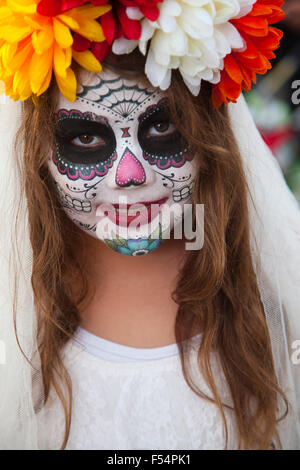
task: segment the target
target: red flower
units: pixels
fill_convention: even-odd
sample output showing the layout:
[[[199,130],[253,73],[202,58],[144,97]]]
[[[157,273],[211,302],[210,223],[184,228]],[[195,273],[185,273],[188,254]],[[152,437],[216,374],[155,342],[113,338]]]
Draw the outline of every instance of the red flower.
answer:
[[[245,41],[246,49],[240,52],[234,50],[224,58],[224,68],[221,73],[221,79],[219,83],[213,86],[212,96],[214,107],[218,107],[223,103],[235,102],[243,90],[248,91],[251,89],[251,82],[256,83],[256,74],[265,74],[271,67],[269,59],[275,58],[274,50],[278,48],[280,40],[283,34],[279,29],[268,26],[279,21],[285,16],[281,8],[284,2],[283,0],[257,0],[250,13],[243,17],[231,21]]]
[[[148,19],[152,21],[156,21],[158,19],[159,15],[159,9],[156,3],[160,3],[164,0],[119,0],[123,5],[133,7],[138,7],[144,16]]]
[[[55,16],[74,8],[80,7],[86,3],[90,3],[97,6],[107,4],[109,0],[50,0],[52,1],[46,0],[41,0],[37,7],[37,12],[44,16]]]
[[[100,18],[99,21],[103,29],[106,41],[99,43],[89,43],[83,38],[77,34],[74,35],[74,40],[73,49],[79,52],[90,49],[98,60],[102,62],[110,52],[113,41],[123,36],[129,40],[139,40],[141,33],[141,24],[139,20],[133,20],[128,17],[126,11],[126,6],[136,7],[140,9],[144,16],[150,20],[155,21],[159,15],[159,10],[156,4],[164,0],[110,0],[113,6],[112,10]],[[92,3],[97,4],[104,4],[109,2],[109,0],[93,0]],[[68,5],[75,2],[75,0],[64,0]],[[84,3],[85,3],[85,0],[78,0]]]

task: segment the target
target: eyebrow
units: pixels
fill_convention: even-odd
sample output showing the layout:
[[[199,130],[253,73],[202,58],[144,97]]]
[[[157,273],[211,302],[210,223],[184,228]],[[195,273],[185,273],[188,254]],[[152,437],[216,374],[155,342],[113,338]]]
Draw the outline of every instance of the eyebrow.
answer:
[[[80,120],[94,122],[101,122],[106,124],[110,123],[107,117],[89,111],[83,112],[77,109],[72,109],[68,110],[64,108],[60,108],[54,115],[55,120],[58,122],[69,119]]]
[[[152,114],[165,109],[169,109],[168,101],[167,98],[164,98],[158,102],[147,107],[147,109],[141,114],[140,114],[138,118],[140,123],[146,119]]]

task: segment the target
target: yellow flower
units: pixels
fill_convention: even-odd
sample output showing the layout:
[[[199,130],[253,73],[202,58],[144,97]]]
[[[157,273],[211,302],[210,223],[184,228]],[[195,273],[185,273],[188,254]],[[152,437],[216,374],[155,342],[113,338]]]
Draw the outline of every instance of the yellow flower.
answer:
[[[96,19],[111,10],[111,5],[97,6],[86,4],[55,16],[43,16],[37,13],[37,6],[40,0],[0,0],[0,79],[5,83],[7,95],[14,99],[26,100],[34,93],[37,97],[47,90],[50,84],[53,71],[60,91],[69,101],[75,101],[76,97],[77,81],[71,66],[72,58],[83,67],[93,72],[97,73],[102,70],[102,66],[91,51],[77,52],[72,49],[73,39],[71,30],[92,41],[100,42],[105,40],[102,28]]]

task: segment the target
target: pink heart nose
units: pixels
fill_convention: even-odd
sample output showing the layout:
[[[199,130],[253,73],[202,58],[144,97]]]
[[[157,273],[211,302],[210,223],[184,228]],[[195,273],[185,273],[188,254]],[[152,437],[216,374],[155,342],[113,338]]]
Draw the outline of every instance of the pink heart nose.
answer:
[[[115,182],[120,186],[138,185],[143,184],[146,180],[146,175],[143,166],[130,150],[126,148],[125,152],[124,152],[117,168]]]

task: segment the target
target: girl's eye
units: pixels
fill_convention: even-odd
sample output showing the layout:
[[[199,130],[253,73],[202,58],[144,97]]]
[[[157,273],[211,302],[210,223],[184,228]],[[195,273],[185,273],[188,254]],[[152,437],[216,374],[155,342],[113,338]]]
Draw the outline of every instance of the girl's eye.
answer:
[[[150,137],[162,135],[162,136],[166,136],[173,133],[175,130],[175,126],[169,120],[166,120],[158,122],[150,127],[149,128],[146,137]]]
[[[84,134],[72,139],[70,143],[76,146],[83,148],[88,148],[86,149],[100,147],[107,145],[103,138],[97,135]]]
[[[141,118],[138,133],[138,137],[139,143],[144,152],[148,157],[151,156],[166,158],[179,154],[186,148],[186,144],[180,133],[173,122],[169,111],[167,107],[158,107],[157,110],[152,111],[147,115]]]

